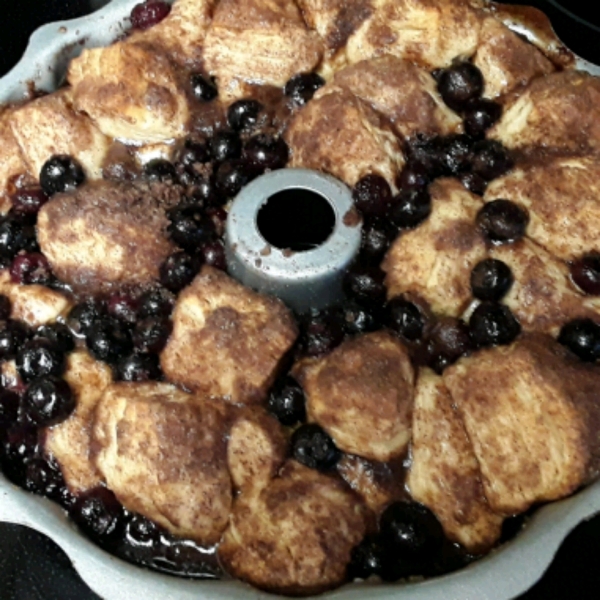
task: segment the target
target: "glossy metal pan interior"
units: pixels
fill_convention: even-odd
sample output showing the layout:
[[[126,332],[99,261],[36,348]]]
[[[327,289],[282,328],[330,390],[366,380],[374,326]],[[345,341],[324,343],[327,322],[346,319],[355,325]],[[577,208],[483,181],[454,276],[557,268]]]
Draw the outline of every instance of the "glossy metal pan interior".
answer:
[[[515,540],[496,550],[485,558],[456,573],[420,583],[389,585],[352,584],[321,597],[342,600],[441,600],[508,600],[530,587],[545,571],[561,542],[578,523],[600,512],[600,481],[572,497],[549,505],[537,511],[525,529]],[[0,475],[0,520],[29,526],[49,536],[65,551],[82,577],[93,590],[106,600],[126,600],[138,597],[148,600],[210,600],[273,599],[273,595],[263,594],[235,581],[202,582],[185,580],[163,575],[130,565],[109,555],[80,535],[61,509],[48,501],[24,492],[9,483]],[[46,25],[33,35],[24,57],[16,67],[0,81],[0,103],[24,98],[31,86],[50,91],[61,84],[69,60],[85,47],[107,45],[118,37],[127,25],[127,15],[138,0],[115,0],[93,15],[76,20]],[[600,68],[579,58],[577,66],[600,76]],[[521,33],[528,34],[527,29],[516,23],[510,25]]]

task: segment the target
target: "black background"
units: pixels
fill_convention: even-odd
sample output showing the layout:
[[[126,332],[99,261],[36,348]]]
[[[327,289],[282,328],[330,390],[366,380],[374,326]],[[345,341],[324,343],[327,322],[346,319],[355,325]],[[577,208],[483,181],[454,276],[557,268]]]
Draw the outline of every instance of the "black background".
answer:
[[[14,525],[0,524],[0,600],[98,600],[76,574],[67,558],[53,542],[34,531]],[[600,516],[579,526],[565,541],[543,579],[518,600],[597,600],[600,596]],[[7,6],[5,0],[0,8],[0,75],[6,72],[18,59],[25,47],[29,34],[38,26],[49,21],[81,16],[102,4],[102,0],[20,0]],[[588,60],[600,64],[600,18],[596,17],[597,3],[592,1],[560,0],[529,0],[512,3],[532,5],[542,8],[550,17],[559,36],[570,48]]]

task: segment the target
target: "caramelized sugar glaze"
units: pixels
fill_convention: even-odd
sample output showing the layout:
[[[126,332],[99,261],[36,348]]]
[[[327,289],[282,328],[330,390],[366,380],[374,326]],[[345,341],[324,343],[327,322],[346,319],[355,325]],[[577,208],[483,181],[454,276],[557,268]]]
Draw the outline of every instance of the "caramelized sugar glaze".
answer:
[[[133,9],[129,33],[110,47],[86,51],[70,65],[65,88],[1,110],[0,327],[2,471],[13,483],[61,503],[86,535],[115,555],[155,570],[196,578],[236,577],[266,590],[305,596],[373,575],[389,582],[412,576],[435,576],[460,568],[513,536],[534,506],[571,494],[597,476],[600,332],[597,295],[600,291],[597,200],[599,80],[573,70],[573,57],[557,43],[541,12],[464,0],[219,0],[177,0],[173,6],[152,0]],[[298,316],[277,300],[247,289],[227,276],[223,237],[229,203],[244,185],[267,170],[300,166],[329,172],[350,186],[364,226],[361,254],[346,276],[346,303]],[[534,34],[528,42],[503,24],[525,18]]]

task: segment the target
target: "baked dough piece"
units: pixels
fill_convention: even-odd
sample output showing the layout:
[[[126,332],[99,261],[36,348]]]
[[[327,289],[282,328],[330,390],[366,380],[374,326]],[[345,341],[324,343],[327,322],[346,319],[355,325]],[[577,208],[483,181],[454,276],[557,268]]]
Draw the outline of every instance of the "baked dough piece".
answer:
[[[176,535],[193,539],[208,545],[216,543],[227,525],[232,501],[231,481],[227,468],[226,449],[227,418],[224,408],[200,397],[187,394],[169,384],[153,383],[116,383],[107,388],[97,407],[93,436],[96,465],[104,477],[107,485],[126,508],[144,515]]]
[[[482,472],[484,492],[493,511],[507,515],[523,512],[535,503],[554,500],[571,494],[598,471],[598,426],[600,408],[597,401],[600,373],[595,366],[587,365],[576,359],[548,336],[537,334],[526,334],[511,346],[500,346],[482,351],[461,360],[444,371],[443,378],[462,417]]]
[[[385,280],[389,299],[407,292],[416,293],[429,303],[433,311],[443,315],[458,316],[463,312],[471,299],[470,274],[474,266],[487,255],[484,241],[476,226],[476,215],[482,204],[480,198],[467,191],[456,179],[440,179],[429,187],[432,199],[432,212],[428,219],[415,229],[402,233],[395,241],[385,257],[382,267],[387,274]]]
[[[259,407],[241,409],[232,424],[229,436],[227,452],[227,462],[234,486],[245,492],[262,489],[269,483],[285,460],[288,449],[288,441],[279,422],[271,415]]]
[[[580,152],[586,149],[597,150],[600,146],[600,79],[579,71],[567,70],[533,80],[523,92],[516,96],[506,105],[501,119],[488,133],[488,137],[499,140],[509,148],[529,149],[533,152],[541,148],[545,148],[566,152]]]
[[[375,332],[346,341],[327,356],[313,363],[300,363],[294,371],[306,394],[308,419],[316,422],[328,432],[341,450],[373,460],[386,461],[405,452],[411,437],[414,373],[407,350],[399,341],[386,332]]]
[[[136,31],[128,38],[128,42],[137,42],[141,41],[155,46],[160,51],[166,52],[172,60],[183,67],[192,68],[199,66],[202,60],[202,47],[211,18],[213,8],[217,0],[177,0],[173,5],[170,14],[161,22],[144,31]]]
[[[38,240],[56,275],[76,289],[89,293],[124,285],[140,285],[158,280],[160,264],[173,252],[175,247],[168,238],[167,229],[169,222],[165,211],[177,201],[176,191],[168,192],[166,186],[136,185],[101,181],[81,187],[74,192],[56,195],[53,199],[42,207],[38,217]]]
[[[75,108],[88,114],[105,135],[137,144],[149,144],[174,140],[184,136],[187,132],[189,113],[187,98],[174,66],[166,55],[156,51],[151,45],[119,42],[104,48],[87,49],[70,63],[68,74],[69,83],[73,86],[73,100]]]
[[[10,192],[8,188],[10,180],[15,177],[28,172],[28,167],[25,162],[18,144],[11,128],[10,121],[13,109],[4,109],[0,108],[0,215],[6,214],[10,209],[12,205],[8,196]]]
[[[1,270],[0,275],[0,293],[8,297],[11,303],[11,319],[22,321],[34,328],[53,322],[59,317],[68,313],[73,304],[71,300],[61,293],[42,285],[23,285],[12,282],[8,270]]]
[[[494,98],[505,95],[526,84],[534,78],[552,73],[555,69],[552,63],[533,45],[524,40],[495,18],[489,17],[484,20],[481,31],[479,44],[473,62],[482,72],[485,83],[484,96],[488,98]]]
[[[218,549],[220,561],[229,573],[260,588],[279,593],[308,595],[336,587],[344,582],[352,548],[361,541],[366,529],[366,509],[342,481],[307,468],[290,460],[284,467],[281,474],[258,494],[242,494],[235,500],[229,526]]]
[[[91,457],[91,432],[95,414],[95,409],[106,388],[112,383],[112,374],[109,366],[93,359],[86,351],[77,351],[68,355],[66,369],[63,377],[70,386],[76,400],[76,408],[68,419],[46,431],[45,450],[58,461],[65,481],[70,491],[75,494],[91,489],[101,484],[102,478]]]
[[[263,85],[283,86],[296,73],[312,71],[321,58],[322,46],[318,35],[306,27],[299,10],[293,0],[221,0],[215,9],[214,16],[205,40],[204,53],[204,64],[210,74],[216,76],[222,101],[230,101],[244,95],[248,83]]]
[[[227,402],[243,404],[255,404],[263,401],[275,377],[280,362],[297,337],[296,325],[289,311],[280,300],[259,294],[243,286],[218,270],[205,266],[191,284],[180,293],[173,314],[173,332],[161,356],[161,364],[164,372],[171,381],[208,396],[221,397]]]
[[[393,185],[396,173],[403,167],[404,159],[397,140],[392,131],[381,116],[367,104],[348,91],[336,89],[310,101],[290,122],[284,137],[290,148],[291,159],[287,167],[301,167],[325,171],[337,177],[350,186],[354,185],[360,178],[369,173],[378,173]]]
[[[442,525],[447,536],[453,541],[460,543],[467,551],[475,553],[487,550],[500,538],[502,518],[491,510],[483,492],[480,469],[473,448],[460,417],[453,406],[453,401],[442,379],[428,369],[422,369],[419,374],[416,388],[411,451],[412,460],[407,479],[407,485],[413,498],[433,511]]]
[[[506,198],[525,208],[529,212],[530,221],[527,227],[527,235],[544,247],[554,256],[566,260],[576,258],[587,252],[600,250],[600,200],[600,158],[592,155],[585,157],[547,159],[534,165],[517,167],[507,175],[491,182],[484,196],[485,202],[500,198]]]
[[[10,119],[12,130],[31,173],[38,177],[44,163],[54,155],[65,154],[76,158],[82,166],[89,179],[99,179],[102,175],[102,165],[111,141],[101,133],[87,116],[76,112],[73,105],[72,90],[64,89],[29,102],[15,110]]]
[[[537,331],[557,335],[562,325],[575,318],[600,317],[594,306],[600,307],[597,299],[587,298],[578,292],[570,280],[568,267],[532,241],[526,238],[516,243],[490,247],[490,257],[503,261],[510,267],[514,278],[513,285],[501,301],[508,306],[519,321],[524,330]]]
[[[435,68],[447,66],[457,57],[467,57],[474,54],[478,43],[482,19],[482,14],[478,7],[482,3],[465,0],[429,0],[425,3],[421,0],[372,0],[372,13],[349,38],[346,47],[347,60],[351,64],[366,59],[385,54],[390,54],[416,63],[427,68]]]
[[[397,134],[404,137],[410,137],[416,133],[444,135],[455,132],[463,125],[460,117],[446,106],[437,92],[435,80],[429,72],[407,61],[391,56],[385,56],[378,58],[362,61],[337,72],[333,78],[332,85],[347,89],[390,120]],[[317,93],[326,93],[326,87]]]

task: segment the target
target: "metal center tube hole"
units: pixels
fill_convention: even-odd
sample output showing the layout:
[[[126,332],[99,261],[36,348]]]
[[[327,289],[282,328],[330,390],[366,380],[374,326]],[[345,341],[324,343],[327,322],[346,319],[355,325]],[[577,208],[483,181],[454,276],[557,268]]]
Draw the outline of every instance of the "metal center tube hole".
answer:
[[[257,213],[257,227],[260,233],[267,242],[278,249],[287,249],[297,252],[303,252],[319,247],[328,239],[334,230],[336,218],[335,213],[329,201],[321,195],[310,190],[299,188],[290,188],[279,192],[269,197]]]

